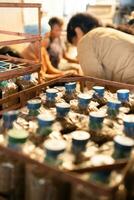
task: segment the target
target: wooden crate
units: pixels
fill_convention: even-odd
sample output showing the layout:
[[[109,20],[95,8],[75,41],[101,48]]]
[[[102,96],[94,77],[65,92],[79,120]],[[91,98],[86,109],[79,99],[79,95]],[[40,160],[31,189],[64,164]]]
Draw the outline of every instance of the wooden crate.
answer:
[[[37,42],[40,50],[41,48],[41,11],[40,13],[41,8],[41,4],[35,3],[8,3],[2,2],[4,3],[0,3],[0,8],[37,8],[38,12],[38,26],[39,34],[37,35],[22,33],[14,32],[12,31],[0,30],[0,34],[7,35],[7,39],[9,35],[10,36],[16,36],[17,38],[18,39],[6,40],[0,41],[0,46],[4,46],[18,44],[27,43],[31,43]],[[39,61],[38,63],[36,62],[24,59],[16,58],[10,56],[6,56],[0,55],[0,59],[3,60],[7,60],[8,62],[12,62],[19,65],[20,64],[23,66],[23,67],[19,69],[11,70],[5,72],[1,72],[0,75],[0,81],[6,80],[18,77],[23,75],[28,74],[35,72],[39,72],[40,71],[41,63],[41,53],[39,50]],[[23,65],[21,64],[25,63],[25,65]]]
[[[0,99],[0,106],[5,103],[7,103],[11,101],[19,98],[19,103],[15,105],[12,107],[10,107],[5,110],[1,110],[0,113],[1,114],[6,111],[20,108],[25,105],[26,105],[27,101],[28,100],[39,95],[40,92],[47,87],[47,86],[52,85],[59,83],[71,82],[76,81],[80,82],[81,86],[81,91],[85,84],[90,88],[94,85],[97,84],[102,85],[111,90],[114,91],[121,88],[128,89],[134,91],[134,85],[117,82],[106,80],[96,78],[87,76],[77,76],[71,75],[73,76],[62,76],[57,78],[43,83],[25,90],[19,92],[2,99]]]
[[[46,174],[50,176],[50,177],[54,177],[58,180],[60,176],[60,179],[74,185],[74,186],[78,185],[82,185],[83,187],[88,188],[93,192],[99,194],[97,195],[102,195],[110,197],[114,200],[115,198],[116,190],[117,192],[119,186],[123,181],[132,163],[131,158],[128,162],[128,160],[121,160],[111,165],[106,165],[98,167],[90,167],[85,169],[77,170],[73,170],[69,172],[66,171],[66,172],[50,166],[45,163],[41,163],[29,158],[29,157],[16,151],[0,146],[0,150],[7,154],[12,156],[14,158],[22,160],[25,163],[31,163],[37,165],[39,170],[43,170],[45,175]],[[89,82],[89,85],[97,84],[107,86],[109,86],[113,88],[126,88],[132,90],[134,90],[134,85],[131,85],[127,84],[108,81],[91,77],[78,76],[74,76],[68,77],[69,76],[65,76],[58,78],[39,85],[18,93],[10,96],[7,98],[0,100],[0,104],[7,102],[13,99],[14,98],[20,98],[20,103],[16,106],[17,109],[18,108],[25,105],[27,100],[30,98],[30,93],[34,94],[36,96],[40,95],[38,94],[48,86],[52,85],[56,85],[57,83],[61,83],[77,81],[81,84],[81,88],[83,88],[85,83]],[[106,169],[114,170],[118,169],[122,169],[123,176],[119,183],[112,186],[97,184],[90,181],[86,181],[80,178],[79,175],[85,173],[95,171],[103,170]],[[16,107],[13,108],[9,108],[9,109],[13,109]]]
[[[0,72],[0,82],[6,80],[12,79],[15,78],[36,72],[38,73],[38,82],[40,82],[40,72],[39,74],[41,67],[41,51],[40,53],[41,45],[41,4],[29,3],[6,3],[2,2],[4,3],[0,3],[0,8],[18,8],[22,9],[27,8],[36,8],[38,12],[38,28],[39,32],[38,35],[22,33],[10,31],[2,30],[0,30],[0,35],[7,36],[2,40],[0,42],[0,46],[5,46],[17,44],[30,43],[34,43],[36,42],[39,48],[39,53],[38,58],[39,56],[39,61],[37,62],[30,60],[8,56],[0,55],[0,61],[5,61],[9,63],[11,63],[17,66],[19,66],[13,69],[9,69]],[[17,101],[18,103],[18,99],[16,98],[15,102],[14,99],[8,104],[15,109],[16,108],[18,108],[16,104]],[[10,36],[14,37],[13,38],[9,40],[8,37]]]

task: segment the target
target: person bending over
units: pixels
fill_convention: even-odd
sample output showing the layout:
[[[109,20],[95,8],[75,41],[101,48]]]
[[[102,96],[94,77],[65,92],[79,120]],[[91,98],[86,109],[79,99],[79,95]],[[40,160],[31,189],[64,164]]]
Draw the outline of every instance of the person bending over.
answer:
[[[70,43],[77,45],[78,53],[78,59],[81,66],[85,75],[91,76],[108,80],[117,81],[121,82],[134,84],[134,36],[124,32],[110,28],[102,27],[102,25],[97,18],[89,14],[82,13],[78,13],[71,18],[68,24],[67,29],[67,38]],[[130,33],[133,34],[133,32]]]

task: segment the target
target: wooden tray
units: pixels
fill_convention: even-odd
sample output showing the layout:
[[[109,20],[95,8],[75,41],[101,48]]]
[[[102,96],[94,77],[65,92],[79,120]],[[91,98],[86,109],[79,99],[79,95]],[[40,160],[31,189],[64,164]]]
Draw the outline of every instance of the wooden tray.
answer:
[[[86,181],[80,178],[79,175],[81,175],[73,172],[65,172],[54,167],[50,166],[45,163],[41,163],[36,161],[36,160],[31,159],[27,156],[18,152],[4,147],[0,145],[0,150],[1,152],[6,154],[10,157],[11,155],[11,158],[19,160],[25,163],[25,164],[30,163],[38,166],[38,170],[42,170],[44,172],[44,176],[46,174],[51,178],[53,178],[59,180],[59,176],[60,178],[60,180],[67,182],[76,186],[77,185],[81,185],[87,188],[90,188],[93,192],[97,192],[98,195],[102,195],[106,196],[113,197],[113,200],[114,200],[114,196],[120,184],[123,183],[124,179],[126,176],[128,171],[132,164],[132,159],[130,159],[126,166],[123,169],[122,167],[122,172],[123,176],[119,183],[112,186],[110,186],[102,184],[98,184],[94,182],[90,181]],[[112,166],[112,170],[116,170],[120,168],[116,165],[114,166]],[[92,170],[90,171],[94,171],[96,170]],[[105,169],[107,169],[106,166]],[[104,170],[104,167],[103,168]]]
[[[2,2],[4,3],[0,3],[0,8],[21,8],[36,8],[38,12],[38,26],[39,34],[37,35],[22,33],[10,31],[2,30],[0,30],[0,34],[8,35],[7,36],[8,39],[8,36],[17,36],[17,39],[8,40],[0,41],[0,46],[4,46],[16,44],[29,43],[33,42],[32,43],[36,42],[40,50],[41,44],[41,11],[40,13],[41,8],[41,4],[29,3],[8,3]],[[23,75],[28,74],[35,72],[39,72],[41,65],[41,53],[39,50],[39,61],[38,63],[33,61],[28,60],[9,56],[0,55],[0,59],[6,60],[13,63],[20,64],[25,63],[25,66],[19,69],[16,69],[3,72],[0,72],[0,81],[6,80],[18,77]]]
[[[43,83],[25,90],[19,92],[2,99],[0,99],[0,106],[5,103],[7,103],[15,99],[19,99],[19,103],[14,105],[11,107],[10,107],[5,110],[0,111],[0,115],[6,111],[20,108],[24,106],[27,102],[30,99],[39,95],[39,93],[47,87],[47,86],[54,85],[61,83],[77,81],[81,84],[81,89],[82,91],[86,83],[89,87],[93,87],[92,86],[97,84],[102,85],[106,87],[108,87],[108,89],[113,90],[122,88],[132,90],[130,91],[134,91],[134,85],[117,82],[100,79],[92,77],[84,76],[77,76],[71,75],[73,76],[67,76],[65,75],[49,81]]]
[[[131,158],[128,162],[125,160],[121,160],[116,162],[115,164],[111,165],[96,167],[90,167],[85,169],[77,170],[73,170],[72,172],[68,172],[62,171],[54,167],[48,166],[47,164],[41,163],[38,162],[22,154],[4,147],[0,145],[0,150],[13,157],[21,160],[25,162],[26,163],[32,163],[38,165],[38,168],[44,170],[45,175],[46,173],[51,177],[55,177],[59,179],[64,180],[71,183],[72,184],[77,185],[81,185],[88,188],[99,195],[103,195],[113,197],[112,200],[119,186],[123,181],[126,175],[131,164]],[[70,82],[77,81],[81,84],[81,88],[84,87],[85,83],[87,82],[92,84],[96,84],[108,86],[115,88],[126,88],[132,90],[134,90],[134,85],[132,85],[121,83],[104,80],[91,77],[78,76],[74,76],[68,77],[69,76],[65,76],[58,78],[39,85],[35,86],[31,88],[17,93],[6,98],[0,100],[0,105],[9,101],[10,101],[15,98],[19,98],[20,99],[20,103],[11,108],[7,109],[9,110],[22,107],[26,104],[27,100],[31,98],[30,96],[31,92],[35,97],[39,95],[39,93],[43,90],[48,86],[53,85],[64,82]],[[110,186],[101,184],[97,184],[90,181],[85,181],[78,176],[82,174],[93,171],[103,170],[105,169],[115,170],[118,169],[122,169],[123,176],[120,182],[119,183],[114,185],[115,186]],[[4,112],[6,111],[1,111],[1,115]]]

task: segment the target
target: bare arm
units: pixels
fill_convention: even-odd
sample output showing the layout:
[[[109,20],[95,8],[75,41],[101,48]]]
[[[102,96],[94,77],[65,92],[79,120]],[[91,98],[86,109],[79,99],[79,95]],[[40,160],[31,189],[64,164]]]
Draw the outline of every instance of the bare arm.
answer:
[[[63,53],[63,58],[67,60],[68,62],[73,63],[77,63],[78,65],[78,60],[76,59],[71,58],[66,55],[65,50]]]

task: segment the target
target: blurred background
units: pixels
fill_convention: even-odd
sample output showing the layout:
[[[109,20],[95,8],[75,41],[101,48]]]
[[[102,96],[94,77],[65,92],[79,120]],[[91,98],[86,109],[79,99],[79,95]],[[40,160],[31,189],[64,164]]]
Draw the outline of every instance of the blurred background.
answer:
[[[131,19],[133,18],[132,12],[134,9],[134,0],[4,0],[5,3],[6,2],[11,3],[15,2],[24,3],[41,3],[42,5],[42,10],[41,8],[42,16],[41,20],[42,30],[42,35],[43,35],[50,30],[50,28],[48,24],[48,21],[51,17],[56,16],[63,18],[65,23],[64,24],[64,30],[63,34],[65,35],[66,25],[71,16],[76,13],[81,12],[86,12],[91,13],[98,17],[102,22],[104,25],[107,24],[114,24],[116,25],[126,23]],[[36,8],[27,8],[23,9],[19,8],[0,8],[0,29],[4,30],[22,32],[36,34],[38,33],[38,12]],[[0,2],[3,2],[3,0],[0,0]],[[2,34],[1,37],[2,39]]]
[[[42,5],[42,33],[44,33],[49,28],[47,22],[50,17],[55,16],[63,17],[65,21],[66,23],[70,17],[74,14],[78,12],[86,12],[84,11],[91,13],[95,15],[102,20],[103,23],[110,23],[119,24],[124,23],[129,20],[131,13],[134,9],[134,0],[4,0],[5,3],[6,2],[14,2],[35,3],[41,3]],[[2,20],[0,22],[0,28],[4,29],[5,30],[12,30],[16,31],[21,32],[25,31],[26,32],[30,31],[30,28],[34,27],[33,28],[32,32],[37,32],[36,28],[37,22],[37,10],[28,8],[23,10],[15,8],[10,10],[6,8],[2,9],[4,8],[0,9],[0,16]],[[0,0],[0,2],[3,2],[3,0]]]

